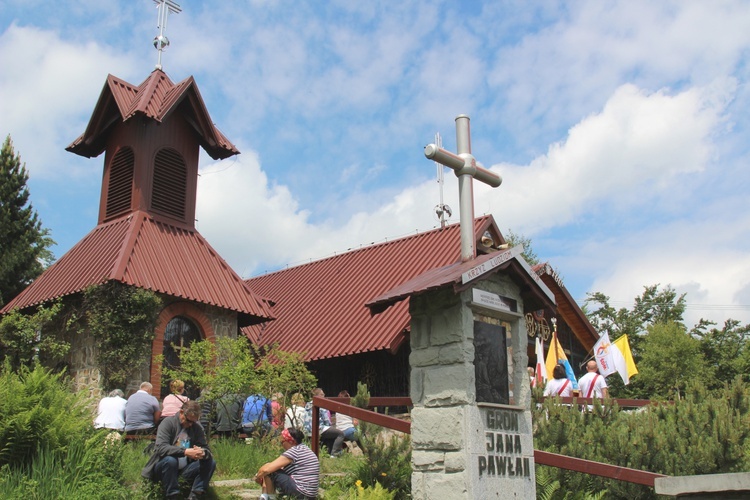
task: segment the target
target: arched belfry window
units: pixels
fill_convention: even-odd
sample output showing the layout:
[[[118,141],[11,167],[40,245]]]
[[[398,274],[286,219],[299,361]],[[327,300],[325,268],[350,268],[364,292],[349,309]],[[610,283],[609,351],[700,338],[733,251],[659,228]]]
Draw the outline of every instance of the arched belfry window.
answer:
[[[130,147],[126,147],[119,150],[112,159],[110,164],[105,217],[110,218],[129,212],[131,208],[133,175],[134,175],[134,155],[133,151]]]
[[[170,367],[175,368],[180,366],[180,355],[190,349],[191,343],[202,340],[202,333],[197,325],[187,317],[183,316],[176,316],[167,323],[164,335],[163,346],[164,365]],[[161,384],[161,395],[169,394],[169,380],[162,379]],[[191,394],[187,394],[192,398],[198,395]]]
[[[187,166],[179,152],[170,148],[165,148],[158,151],[155,158],[151,202],[151,206],[153,210],[172,216],[181,220],[185,218],[187,190]]]

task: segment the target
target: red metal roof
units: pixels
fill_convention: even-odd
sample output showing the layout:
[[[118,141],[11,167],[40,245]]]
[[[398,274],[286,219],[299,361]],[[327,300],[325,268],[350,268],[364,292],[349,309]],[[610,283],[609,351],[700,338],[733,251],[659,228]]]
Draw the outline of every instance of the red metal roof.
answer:
[[[184,102],[188,104],[184,111],[190,114],[190,119],[200,139],[200,144],[213,159],[222,159],[240,153],[235,147],[218,129],[213,123],[195,82],[192,76],[175,85],[163,71],[156,69],[142,84],[136,86],[109,74],[85,132],[70,145],[67,150],[86,157],[95,157],[101,154],[106,147],[106,136],[112,125],[118,120],[123,122],[139,114],[160,122],[179,107]]]
[[[282,350],[305,353],[305,360],[316,360],[387,349],[395,352],[404,340],[409,327],[408,299],[396,304],[383,313],[373,316],[365,305],[371,299],[427,271],[458,262],[460,258],[460,241],[459,224],[446,227],[367,247],[307,264],[253,278],[247,281],[254,292],[273,301],[272,312],[277,319],[271,323],[248,327],[242,330],[256,343],[268,344],[278,342]],[[491,215],[475,219],[475,234],[478,240],[487,229],[492,233],[496,242],[504,243]]]
[[[1,314],[15,308],[26,308],[60,297],[80,292],[89,286],[113,280],[164,294],[231,310],[238,313],[241,326],[273,318],[266,302],[256,296],[246,284],[227,264],[196,230],[168,224],[144,212],[135,212],[127,216],[99,225],[2,309]]]
[[[468,288],[477,280],[488,274],[503,270],[510,274],[511,278],[518,283],[522,291],[522,295],[534,297],[540,306],[555,309],[554,297],[545,289],[547,285],[540,285],[535,282],[539,279],[530,268],[524,266],[513,257],[514,252],[521,253],[521,246],[517,248],[478,256],[470,261],[454,263],[440,268],[430,270],[368,301],[366,305],[376,314],[380,313],[392,305],[412,296],[435,290],[451,285],[456,292]],[[463,275],[471,270],[475,270],[478,274],[469,281],[463,283]],[[491,266],[487,265],[494,259],[499,259],[498,264]]]

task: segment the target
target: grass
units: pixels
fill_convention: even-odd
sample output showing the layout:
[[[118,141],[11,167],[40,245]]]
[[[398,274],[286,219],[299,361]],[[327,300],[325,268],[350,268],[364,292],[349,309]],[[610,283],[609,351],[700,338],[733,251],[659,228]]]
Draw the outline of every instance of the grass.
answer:
[[[207,493],[206,500],[232,500],[241,498],[235,493],[239,490],[261,489],[251,478],[261,465],[274,459],[282,452],[281,446],[273,440],[245,442],[237,439],[215,439],[209,444],[217,464],[217,469],[212,479],[213,483],[229,480],[247,480],[239,484],[212,486]],[[133,494],[144,496],[144,482],[140,474],[149,457],[144,450],[149,443],[145,440],[126,443],[123,450],[124,481]],[[343,481],[346,475],[362,457],[356,457],[347,453],[338,458],[329,458],[327,454],[321,453],[321,472],[329,477],[320,483],[323,488]],[[160,498],[151,493],[151,498]]]

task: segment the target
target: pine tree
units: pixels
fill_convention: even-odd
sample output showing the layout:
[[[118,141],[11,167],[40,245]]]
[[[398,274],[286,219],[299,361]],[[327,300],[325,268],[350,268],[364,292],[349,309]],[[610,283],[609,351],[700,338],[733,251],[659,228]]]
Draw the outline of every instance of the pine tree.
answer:
[[[15,154],[10,136],[7,136],[0,151],[0,305],[5,304],[23,290],[33,279],[37,277],[54,258],[49,248],[54,242],[49,235],[49,230],[43,227],[37,214],[29,201],[29,191],[26,185],[28,174],[25,167],[21,162],[20,155]]]

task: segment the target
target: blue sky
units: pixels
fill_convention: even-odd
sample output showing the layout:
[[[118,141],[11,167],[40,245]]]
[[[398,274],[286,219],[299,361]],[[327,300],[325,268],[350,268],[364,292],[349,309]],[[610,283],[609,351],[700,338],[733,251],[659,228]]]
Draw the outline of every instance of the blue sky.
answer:
[[[439,200],[435,166],[423,157],[423,148],[439,132],[447,149],[455,150],[455,116],[471,116],[473,154],[481,164],[504,177],[497,190],[475,184],[475,214],[493,213],[502,232],[511,229],[532,239],[534,252],[558,271],[579,304],[592,290],[606,293],[616,307],[630,307],[645,285],[660,283],[687,294],[689,324],[704,316],[720,323],[731,317],[750,324],[750,168],[750,3],[743,1],[498,1],[476,2],[418,1],[382,2],[225,0],[221,2],[181,1],[182,13],[168,17],[167,35],[172,44],[163,56],[164,71],[176,82],[193,75],[214,121],[243,154],[218,163],[202,157],[196,227],[240,275],[247,277],[438,226],[433,209]],[[57,243],[54,254],[61,256],[96,225],[103,158],[83,159],[64,150],[85,128],[108,73],[139,85],[154,68],[157,11],[153,0],[76,1],[0,0],[0,134],[10,134],[30,173],[31,200]],[[457,179],[446,168],[445,199],[458,222]]]

